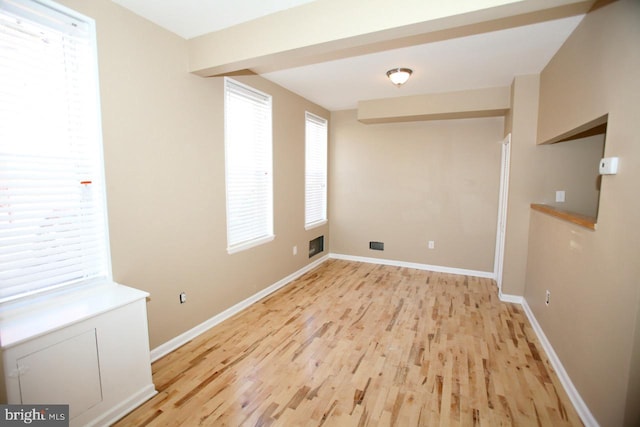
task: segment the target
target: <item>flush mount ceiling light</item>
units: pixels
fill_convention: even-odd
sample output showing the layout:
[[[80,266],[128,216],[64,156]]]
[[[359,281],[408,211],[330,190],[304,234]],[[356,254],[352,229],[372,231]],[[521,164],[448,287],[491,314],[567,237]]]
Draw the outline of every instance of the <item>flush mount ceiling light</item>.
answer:
[[[387,77],[391,80],[392,83],[399,87],[407,81],[412,73],[412,70],[408,68],[395,68],[390,70],[386,72]]]

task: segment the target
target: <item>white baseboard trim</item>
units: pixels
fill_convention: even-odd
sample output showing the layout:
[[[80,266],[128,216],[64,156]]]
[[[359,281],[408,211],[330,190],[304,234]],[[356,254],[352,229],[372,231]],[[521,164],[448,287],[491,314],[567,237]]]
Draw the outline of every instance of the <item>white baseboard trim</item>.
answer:
[[[110,426],[139,406],[157,394],[153,384],[152,384],[142,389],[104,414],[88,423],[86,427],[99,426]],[[70,424],[73,425],[73,419]]]
[[[154,362],[174,350],[185,344],[207,330],[236,314],[263,298],[279,289],[329,259],[329,255],[326,255],[313,262],[244,300],[232,306],[191,329],[151,350],[151,362]]]
[[[599,427],[599,424],[592,414],[570,379],[568,374],[547,338],[538,322],[526,301],[526,299],[522,298],[522,306],[539,340],[547,355],[552,366],[575,408],[582,421],[586,427]]]
[[[499,292],[499,297],[500,301],[505,302],[518,304],[522,305],[524,300],[522,296],[513,295],[507,294],[503,294],[500,290]]]
[[[495,280],[495,274],[491,272],[480,271],[455,268],[416,263],[384,259],[347,255],[342,254],[330,253],[329,257],[335,259],[386,265],[410,268],[430,271],[444,273],[470,276],[493,279]]]

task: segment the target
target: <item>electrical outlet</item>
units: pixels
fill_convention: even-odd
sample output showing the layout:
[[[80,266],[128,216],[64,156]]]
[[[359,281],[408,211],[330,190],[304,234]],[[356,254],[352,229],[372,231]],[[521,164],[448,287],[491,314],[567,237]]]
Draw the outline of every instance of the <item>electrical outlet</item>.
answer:
[[[565,191],[563,190],[560,190],[556,191],[556,197],[555,201],[558,202],[565,202]]]
[[[428,248],[430,249],[434,249],[435,247],[435,242],[433,240],[429,240],[431,241],[428,241]]]
[[[548,290],[546,290],[545,305],[547,305],[548,306],[550,302],[550,291]]]
[[[185,303],[186,301],[186,294],[185,292],[181,292],[179,295],[179,300],[181,304]]]
[[[293,246],[292,252],[294,256],[297,255],[298,251],[297,246]]]

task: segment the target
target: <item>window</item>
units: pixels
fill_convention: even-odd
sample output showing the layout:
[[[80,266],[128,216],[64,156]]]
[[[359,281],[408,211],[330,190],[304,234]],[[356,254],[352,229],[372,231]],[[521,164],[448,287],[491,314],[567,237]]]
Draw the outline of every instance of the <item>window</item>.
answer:
[[[327,120],[307,112],[305,116],[306,127],[305,164],[305,228],[309,229],[326,223],[327,219]]]
[[[225,77],[225,139],[227,223],[227,249],[230,254],[273,240],[273,189],[272,166],[272,126],[271,97],[250,87]]]
[[[98,100],[97,66],[95,52],[95,29],[93,21],[50,2],[27,0],[5,0],[0,5],[0,301],[6,301],[51,289],[111,279]]]

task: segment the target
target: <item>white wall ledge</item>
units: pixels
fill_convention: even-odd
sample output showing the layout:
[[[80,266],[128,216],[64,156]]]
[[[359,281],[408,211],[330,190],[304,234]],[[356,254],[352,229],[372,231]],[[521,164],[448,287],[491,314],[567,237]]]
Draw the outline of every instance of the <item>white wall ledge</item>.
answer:
[[[67,292],[62,292],[52,295],[47,299],[24,304],[3,307],[0,311],[0,346],[3,350],[82,321],[149,296],[147,292],[111,282],[87,287]]]

